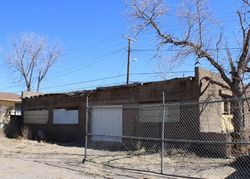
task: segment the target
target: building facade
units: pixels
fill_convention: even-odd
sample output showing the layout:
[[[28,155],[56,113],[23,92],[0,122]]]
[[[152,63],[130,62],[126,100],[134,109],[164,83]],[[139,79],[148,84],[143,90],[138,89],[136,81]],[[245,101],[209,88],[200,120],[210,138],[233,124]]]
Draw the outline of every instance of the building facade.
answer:
[[[157,82],[141,83],[101,88],[93,90],[68,93],[39,95],[23,99],[22,104],[23,122],[31,129],[34,139],[39,138],[39,134],[43,133],[48,140],[63,141],[79,141],[83,142],[85,134],[86,122],[86,113],[88,109],[89,125],[88,127],[90,132],[99,134],[99,136],[92,136],[92,140],[102,140],[118,142],[125,139],[117,137],[116,138],[108,137],[108,135],[121,136],[156,137],[160,137],[162,124],[161,121],[161,105],[163,100],[162,95],[164,94],[167,107],[165,126],[165,138],[171,139],[213,141],[231,141],[229,134],[233,130],[232,119],[232,115],[225,111],[227,104],[224,102],[206,105],[201,105],[207,103],[201,103],[211,100],[221,100],[233,95],[229,90],[218,85],[218,82],[223,83],[219,75],[210,72],[200,68],[196,68],[194,77],[179,78]],[[229,150],[225,144],[219,148],[224,155]],[[213,150],[213,146],[206,146],[207,150]],[[87,103],[86,99],[88,99],[89,108],[86,107]],[[152,106],[149,111],[147,106]],[[105,136],[101,137],[102,133]]]

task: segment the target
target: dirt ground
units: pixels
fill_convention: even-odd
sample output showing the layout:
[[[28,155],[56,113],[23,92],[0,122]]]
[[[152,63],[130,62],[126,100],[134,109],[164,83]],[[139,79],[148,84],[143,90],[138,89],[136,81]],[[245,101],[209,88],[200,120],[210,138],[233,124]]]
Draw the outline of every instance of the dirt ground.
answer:
[[[21,178],[64,178],[74,179],[79,178],[141,178],[139,179],[146,178],[169,178],[167,177],[152,174],[125,170],[104,166],[104,165],[91,162],[82,163],[84,148],[64,145],[50,144],[42,142],[38,142],[29,140],[17,139],[19,140],[5,138],[3,133],[1,129],[0,130],[0,179]],[[90,149],[88,152],[92,157],[104,154],[107,156],[112,156],[114,152],[102,151],[97,151]]]
[[[84,164],[82,163],[84,148],[67,144],[60,145],[21,139],[6,139],[0,129],[0,178],[73,178],[126,178],[146,178],[150,179],[159,178],[185,178],[183,177],[195,178],[250,178],[250,160],[243,161],[243,165],[237,168],[238,165],[232,165],[235,159],[206,158],[200,158],[194,155],[185,156],[177,154],[169,156],[164,158],[164,175],[155,174],[160,172],[160,158],[159,153],[153,154],[148,154],[137,152],[130,153],[121,151],[117,152],[104,150],[88,149],[88,161]]]

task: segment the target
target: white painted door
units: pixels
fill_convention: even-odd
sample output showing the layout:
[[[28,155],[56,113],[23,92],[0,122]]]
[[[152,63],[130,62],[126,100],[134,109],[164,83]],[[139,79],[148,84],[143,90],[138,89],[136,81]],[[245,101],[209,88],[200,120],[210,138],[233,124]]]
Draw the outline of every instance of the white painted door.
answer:
[[[92,108],[90,116],[91,134],[93,134],[90,139],[97,141],[104,141],[121,142],[123,138],[119,137],[110,137],[113,136],[122,136],[122,106],[96,106]]]

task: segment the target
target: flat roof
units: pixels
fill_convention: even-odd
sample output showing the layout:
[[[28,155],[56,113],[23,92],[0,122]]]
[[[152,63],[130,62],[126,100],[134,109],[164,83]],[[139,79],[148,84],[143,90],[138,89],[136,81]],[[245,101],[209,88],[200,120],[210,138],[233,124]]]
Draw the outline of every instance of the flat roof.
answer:
[[[128,84],[119,85],[109,86],[101,87],[97,87],[94,89],[90,90],[86,90],[72,91],[60,93],[48,93],[36,95],[28,97],[24,97],[27,98],[33,98],[45,96],[62,95],[76,95],[83,94],[95,91],[109,89],[115,89],[131,87],[139,86],[143,86],[151,84],[161,84],[174,81],[180,81],[189,80],[193,80],[194,77],[192,76],[188,77],[180,78],[175,78],[167,80],[156,81],[148,82],[142,83],[144,82],[136,82]]]
[[[0,92],[0,101],[9,101],[13,102],[11,101],[16,102],[21,102],[21,97],[19,95],[12,93],[10,93]]]

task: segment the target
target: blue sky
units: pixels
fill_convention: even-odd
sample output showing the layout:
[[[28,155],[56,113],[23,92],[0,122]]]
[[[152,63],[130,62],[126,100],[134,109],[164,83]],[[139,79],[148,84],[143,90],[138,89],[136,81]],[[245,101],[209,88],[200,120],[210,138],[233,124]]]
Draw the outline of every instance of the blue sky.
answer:
[[[92,80],[114,76],[123,75],[126,73],[126,69],[127,51],[126,53],[127,41],[121,36],[124,34],[130,34],[131,27],[124,13],[126,9],[125,0],[91,0],[87,1],[77,0],[68,1],[64,0],[59,1],[39,0],[24,0],[20,1],[16,0],[1,1],[0,12],[0,21],[1,25],[0,32],[0,43],[1,49],[6,48],[8,38],[19,33],[26,32],[34,32],[38,34],[46,35],[50,39],[55,39],[61,41],[64,49],[64,54],[51,70],[48,74],[47,78],[41,84],[42,91],[49,92],[55,92],[70,91],[93,88],[97,86],[102,86],[122,83],[126,81],[126,76],[116,77],[105,80],[103,79],[90,82],[85,82]],[[131,73],[153,73],[159,71],[157,64],[157,59],[151,59],[155,52],[132,52],[132,58],[138,60],[132,60],[131,65]],[[218,19],[231,25],[228,27],[234,27],[236,22],[234,16],[234,8],[238,2],[234,0],[211,0],[211,4],[212,10]],[[13,71],[7,66],[2,58],[0,58],[1,69],[0,86],[0,91],[19,93],[25,89],[24,85],[15,83],[14,78]],[[192,59],[186,59],[184,63],[173,69],[169,77],[193,75],[194,63]],[[146,32],[137,38],[137,42],[132,44],[132,49],[154,49],[154,37]],[[154,74],[131,75],[131,81],[145,81],[162,80],[161,76]],[[170,6],[176,6],[179,0],[168,0]],[[174,22],[171,28],[177,31],[180,27]],[[225,30],[230,34],[232,28]]]

